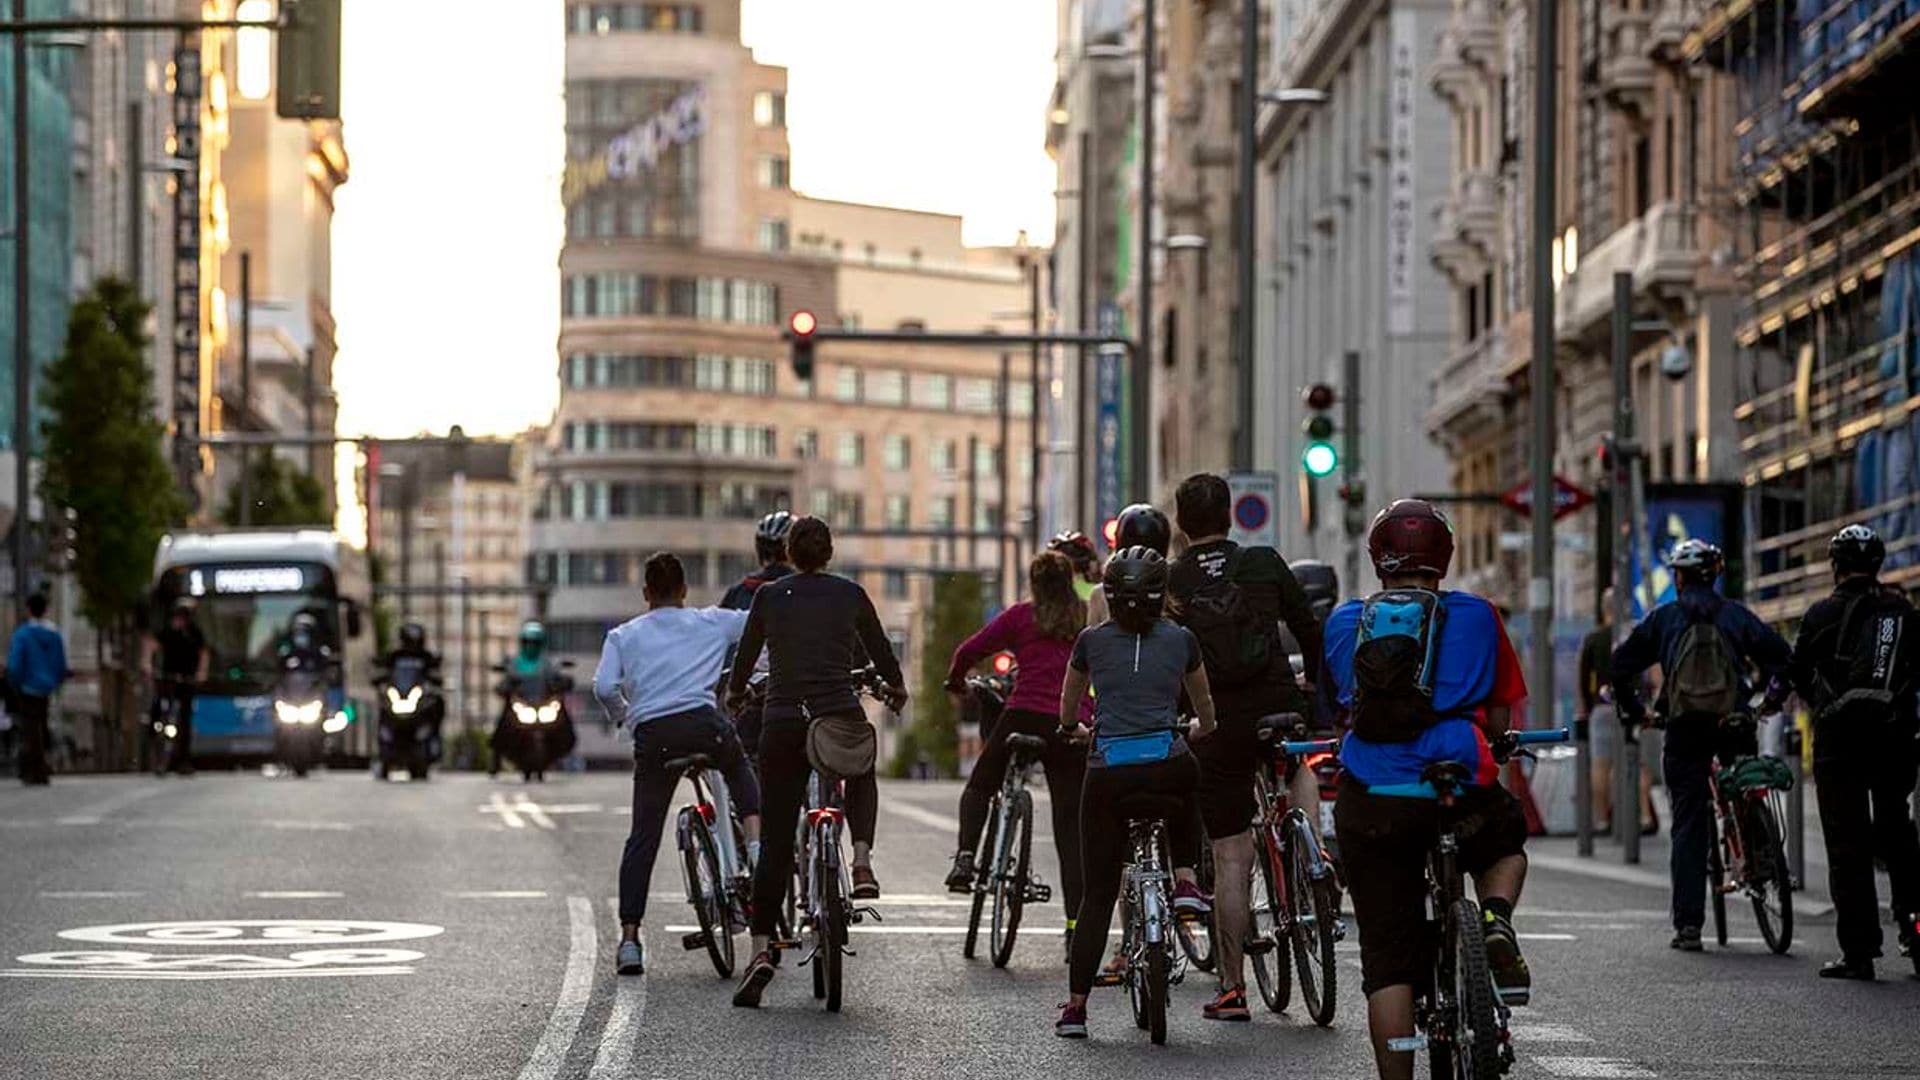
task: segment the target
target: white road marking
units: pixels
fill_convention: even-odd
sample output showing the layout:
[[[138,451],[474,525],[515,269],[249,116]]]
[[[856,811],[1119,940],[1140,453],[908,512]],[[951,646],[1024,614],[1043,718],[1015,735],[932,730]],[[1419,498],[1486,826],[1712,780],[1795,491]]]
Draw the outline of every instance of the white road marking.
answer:
[[[1594,1041],[1592,1037],[1568,1024],[1554,1023],[1526,1023],[1514,1025],[1511,1034],[1515,1042],[1564,1043],[1590,1043]]]
[[[136,898],[145,894],[138,891],[100,891],[75,890],[71,891],[44,891],[39,894],[43,899],[97,899],[120,898]]]
[[[238,945],[286,946],[323,945],[344,947],[428,938],[440,935],[445,928],[430,924],[338,919],[298,919],[280,918],[176,921],[90,926],[60,931],[57,935],[60,939],[93,943],[180,946],[210,946],[228,948]]]
[[[156,784],[144,786],[133,787],[69,815],[57,819],[57,824],[78,826],[99,825],[109,815],[134,803],[154,796],[166,789],[165,785]]]
[[[411,967],[364,967],[349,969],[277,970],[213,972],[176,972],[162,971],[140,972],[98,971],[74,971],[11,969],[0,970],[0,977],[21,978],[118,979],[170,981],[195,981],[282,978],[315,978],[370,975],[411,975],[415,970]]]
[[[1655,1073],[1635,1063],[1621,1059],[1573,1057],[1546,1057],[1533,1059],[1536,1063],[1556,1077],[1580,1078],[1593,1078],[1597,1080],[1634,1080],[1657,1077]]]
[[[559,994],[546,1028],[530,1059],[519,1074],[519,1080],[554,1080],[564,1065],[567,1054],[576,1037],[591,994],[592,970],[596,962],[597,946],[592,905],[586,897],[571,896],[567,898],[570,928],[568,957]]]
[[[493,891],[467,891],[448,893],[451,897],[467,899],[535,899],[544,898],[550,895],[544,890],[495,890]]]
[[[1517,933],[1516,937],[1523,941],[1573,941],[1578,940],[1577,935],[1566,933]]]
[[[526,823],[500,792],[496,791],[490,794],[488,805],[481,808],[482,812],[497,813],[507,827],[513,829],[521,829],[526,827]]]
[[[272,890],[268,891],[251,891],[244,894],[247,898],[264,899],[330,899],[343,898],[345,894],[337,891],[309,890]]]
[[[942,814],[927,810],[904,800],[893,799],[886,801],[882,816],[891,815],[903,818],[939,831],[953,833],[958,831],[957,813]]]
[[[586,1080],[613,1080],[627,1076],[646,1004],[648,977],[643,975],[638,977],[622,977],[617,981],[612,1008],[599,1042],[599,1048]],[[617,917],[617,900],[609,904]]]
[[[551,831],[557,828],[556,823],[548,814],[547,809],[530,799],[524,792],[519,792],[513,810],[523,815],[537,827]]]

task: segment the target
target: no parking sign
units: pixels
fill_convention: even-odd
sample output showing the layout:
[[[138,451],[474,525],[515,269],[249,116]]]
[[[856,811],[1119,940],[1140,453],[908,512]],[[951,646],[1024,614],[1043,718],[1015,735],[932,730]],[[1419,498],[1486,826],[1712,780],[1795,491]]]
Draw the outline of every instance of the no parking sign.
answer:
[[[1269,472],[1233,473],[1227,478],[1231,494],[1232,524],[1230,539],[1242,546],[1275,546],[1277,534],[1275,512],[1278,483],[1276,474]]]

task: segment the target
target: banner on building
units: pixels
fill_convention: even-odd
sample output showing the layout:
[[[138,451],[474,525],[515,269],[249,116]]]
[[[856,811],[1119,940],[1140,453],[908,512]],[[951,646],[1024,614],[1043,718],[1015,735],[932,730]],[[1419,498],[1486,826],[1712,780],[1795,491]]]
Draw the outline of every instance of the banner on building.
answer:
[[[1645,547],[1634,551],[1632,605],[1636,619],[1660,604],[1674,600],[1676,592],[1666,561],[1673,548],[1683,540],[1698,539],[1713,543],[1726,553],[1727,567],[1719,586],[1722,594],[1736,599],[1744,595],[1745,524],[1743,510],[1743,490],[1739,484],[1690,483],[1650,483],[1645,486],[1647,503],[1639,542]]]
[[[1419,77],[1417,61],[1416,11],[1397,5],[1390,16],[1389,143],[1386,238],[1387,303],[1387,333],[1395,335],[1412,334],[1415,326],[1415,274],[1420,260],[1415,190],[1415,106]]]
[[[1125,440],[1122,424],[1122,414],[1126,349],[1116,346],[1104,346],[1097,351],[1094,364],[1095,413],[1093,470],[1096,520],[1104,525],[1121,511],[1124,488]],[[1120,331],[1120,313],[1113,303],[1102,303],[1098,311],[1098,331],[1103,335],[1117,335]]]

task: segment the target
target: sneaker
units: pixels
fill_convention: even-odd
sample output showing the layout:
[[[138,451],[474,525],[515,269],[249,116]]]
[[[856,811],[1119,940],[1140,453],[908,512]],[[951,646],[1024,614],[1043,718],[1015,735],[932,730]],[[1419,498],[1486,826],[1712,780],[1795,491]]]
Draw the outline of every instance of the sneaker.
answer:
[[[1251,1018],[1244,987],[1222,988],[1214,999],[1203,1006],[1203,1018],[1210,1020],[1236,1022],[1248,1022]]]
[[[1176,882],[1173,894],[1173,906],[1177,915],[1183,918],[1203,918],[1211,914],[1212,910],[1211,898],[1201,891],[1197,885],[1190,881],[1181,880]]]
[[[851,870],[852,891],[851,898],[855,900],[877,900],[881,894],[880,886],[874,873],[870,866],[862,865],[854,865]]]
[[[1101,970],[1097,975],[1095,981],[1095,986],[1119,986],[1124,984],[1128,971],[1128,961],[1123,952],[1117,952]]]
[[[1697,927],[1684,927],[1678,929],[1670,943],[1670,948],[1685,952],[1702,952],[1704,948],[1702,940],[1701,929]]]
[[[949,892],[963,894],[971,893],[977,873],[972,851],[961,851],[955,855],[951,869],[946,878],[945,884]]]
[[[624,976],[644,974],[644,953],[642,945],[636,941],[623,941],[618,946],[616,957],[616,973]]]
[[[767,952],[761,952],[754,957],[746,970],[733,998],[733,1006],[747,1008],[759,1008],[764,990],[776,974],[774,964]]]
[[[1518,945],[1517,938],[1509,920],[1490,911],[1483,911],[1484,930],[1489,967],[1496,987],[1503,1001],[1510,1006],[1523,1006],[1530,1002],[1531,981],[1529,969]]]
[[[1819,973],[1820,978],[1862,981],[1874,981],[1876,977],[1875,967],[1872,960],[1853,960],[1842,958],[1828,962],[1820,968]]]
[[[1087,1019],[1085,1007],[1071,1004],[1062,1005],[1055,1027],[1056,1036],[1064,1038],[1083,1039],[1087,1038]]]

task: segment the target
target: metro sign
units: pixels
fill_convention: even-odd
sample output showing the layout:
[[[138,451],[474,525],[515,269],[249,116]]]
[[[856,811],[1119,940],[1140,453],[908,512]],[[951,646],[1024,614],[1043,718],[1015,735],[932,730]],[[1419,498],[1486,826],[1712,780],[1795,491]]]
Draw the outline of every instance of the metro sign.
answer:
[[[1553,478],[1554,506],[1553,518],[1557,521],[1590,505],[1595,501],[1595,495],[1556,474]],[[1523,516],[1531,516],[1532,485],[1530,481],[1516,485],[1500,496],[1500,500],[1507,508]]]

